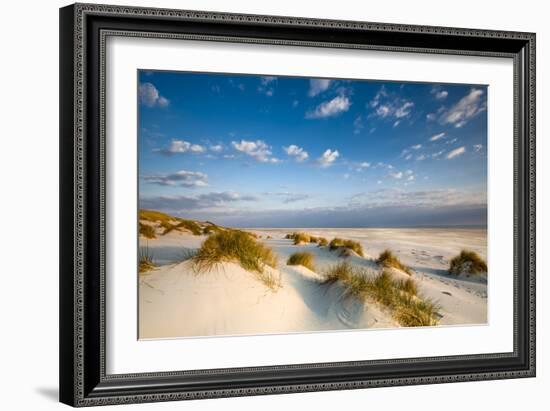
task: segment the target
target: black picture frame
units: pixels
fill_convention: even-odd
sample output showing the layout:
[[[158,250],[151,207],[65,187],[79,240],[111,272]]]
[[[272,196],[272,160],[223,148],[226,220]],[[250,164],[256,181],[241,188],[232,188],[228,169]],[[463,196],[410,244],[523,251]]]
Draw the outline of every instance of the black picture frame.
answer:
[[[60,9],[60,391],[60,401],[73,406],[84,406],[344,389],[527,377],[535,377],[535,34],[531,33],[298,18],[84,4],[75,4]],[[511,58],[514,67],[514,352],[397,360],[378,360],[338,363],[287,365],[195,371],[191,370],[125,375],[106,375],[105,370],[105,184],[104,86],[105,38],[112,35],[166,38],[189,38],[220,41],[346,48]]]

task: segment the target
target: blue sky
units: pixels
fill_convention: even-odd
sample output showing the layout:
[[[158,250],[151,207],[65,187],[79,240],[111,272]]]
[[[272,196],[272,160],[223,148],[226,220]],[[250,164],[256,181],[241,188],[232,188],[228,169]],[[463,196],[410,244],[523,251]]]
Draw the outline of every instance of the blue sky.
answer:
[[[487,86],[310,78],[202,73],[140,71],[138,78],[139,136],[139,177],[140,207],[160,210],[188,218],[213,221],[219,224],[246,227],[351,227],[439,225],[486,225],[487,180]]]

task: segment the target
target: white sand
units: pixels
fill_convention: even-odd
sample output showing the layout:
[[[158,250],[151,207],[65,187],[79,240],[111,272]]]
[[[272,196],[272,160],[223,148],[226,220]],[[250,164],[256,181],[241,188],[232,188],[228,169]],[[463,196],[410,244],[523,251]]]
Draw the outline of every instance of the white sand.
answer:
[[[140,338],[160,338],[196,336],[275,333],[349,329],[398,327],[388,311],[371,304],[364,304],[352,298],[342,298],[342,288],[336,285],[329,287],[319,285],[320,271],[343,260],[337,253],[313,244],[294,246],[291,240],[283,239],[286,234],[297,229],[250,229],[261,236],[261,240],[278,254],[278,271],[272,273],[280,279],[281,287],[275,292],[270,290],[252,273],[245,270],[235,263],[224,263],[207,273],[195,274],[189,262],[180,262],[187,251],[197,249],[206,237],[176,232],[151,240],[140,239],[140,245],[148,245],[158,269],[140,275],[139,298],[139,318]],[[439,311],[441,325],[470,324],[484,324],[487,320],[487,279],[458,277],[447,274],[449,260],[464,248],[474,250],[486,259],[486,231],[479,229],[308,229],[303,231],[331,239],[336,236],[361,242],[365,251],[365,258],[354,256],[346,258],[350,263],[376,269],[375,258],[386,248],[392,249],[404,263],[413,268],[413,276],[422,295],[437,301],[441,307]],[[314,254],[316,273],[300,266],[286,266],[286,260],[292,253],[306,250]]]

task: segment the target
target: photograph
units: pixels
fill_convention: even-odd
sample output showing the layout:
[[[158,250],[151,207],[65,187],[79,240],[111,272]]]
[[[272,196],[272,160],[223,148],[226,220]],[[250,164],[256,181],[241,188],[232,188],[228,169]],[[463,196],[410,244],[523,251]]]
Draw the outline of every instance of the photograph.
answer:
[[[139,284],[138,329],[139,339],[249,335],[487,324],[487,116],[487,84],[447,84],[361,79],[295,77],[270,75],[139,70],[137,84],[138,128],[138,250],[136,270]]]

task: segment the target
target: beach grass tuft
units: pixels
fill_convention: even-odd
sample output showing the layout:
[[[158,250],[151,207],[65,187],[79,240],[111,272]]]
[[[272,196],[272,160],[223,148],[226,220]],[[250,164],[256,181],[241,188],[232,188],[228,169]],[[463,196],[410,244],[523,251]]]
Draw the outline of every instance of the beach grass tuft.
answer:
[[[315,271],[314,264],[314,254],[307,252],[298,252],[293,254],[289,257],[287,261],[287,265],[301,265],[311,270],[311,271]]]
[[[456,275],[459,275],[463,273],[470,274],[478,274],[487,272],[487,264],[476,252],[467,250],[462,250],[460,254],[452,259],[450,262],[449,273]]]
[[[139,262],[139,273],[143,273],[151,270],[155,268],[156,267],[153,261],[153,254],[147,245],[139,248],[139,256],[138,254]]]
[[[311,242],[310,241],[310,237],[308,234],[301,232],[297,233],[295,233],[294,238],[293,236],[294,244],[294,245],[298,245]]]
[[[346,249],[355,252],[358,256],[364,257],[363,249],[360,243],[356,241],[334,237],[329,244],[330,250],[341,250],[341,256],[346,256],[346,254],[350,254],[345,252]]]
[[[217,233],[224,230],[222,228],[214,224],[210,224],[212,225],[208,225],[203,228],[203,233],[204,235],[208,235],[212,234]]]
[[[391,311],[393,317],[400,325],[408,327],[437,325],[438,321],[436,314],[439,308],[437,304],[428,299],[420,297],[415,283],[413,279],[401,280],[395,280],[386,269],[377,274],[365,268],[354,266],[346,262],[342,262],[329,268],[324,274],[324,284],[331,284],[338,283],[345,287],[345,293],[367,302],[370,301],[378,303]]]
[[[213,234],[204,241],[196,254],[192,259],[197,272],[209,271],[216,264],[227,261],[234,261],[239,263],[244,269],[257,273],[260,280],[271,289],[276,288],[277,281],[272,276],[265,272],[266,265],[276,269],[277,259],[275,253],[268,247],[258,242],[247,232],[236,230],[227,230]]]
[[[152,222],[165,222],[174,221],[176,217],[173,217],[167,214],[154,210],[140,209],[139,212],[139,218],[140,220],[144,220]]]
[[[156,235],[154,227],[140,222],[139,225],[139,234],[148,239],[155,239]]]
[[[318,240],[318,246],[328,246],[329,243],[327,239],[323,237],[319,237]]]
[[[405,272],[410,275],[412,275],[412,272],[410,268],[402,263],[397,256],[395,256],[391,250],[387,249],[381,253],[376,261],[380,266],[391,268],[395,268]]]

